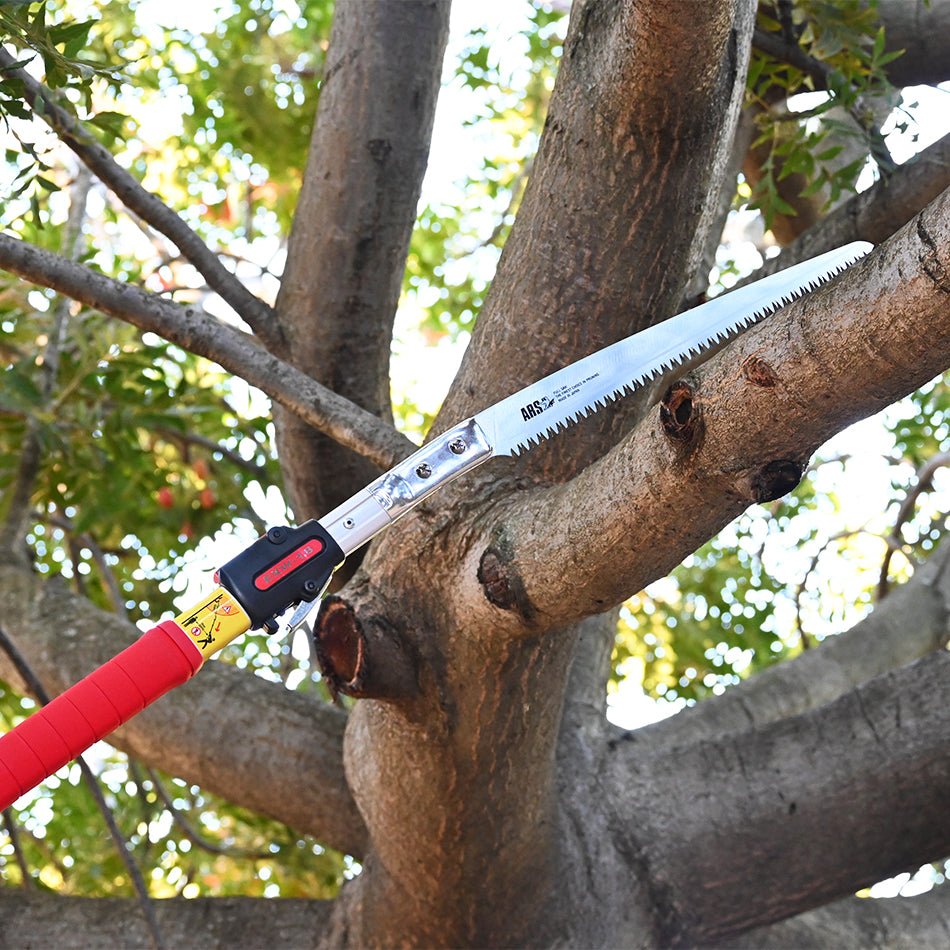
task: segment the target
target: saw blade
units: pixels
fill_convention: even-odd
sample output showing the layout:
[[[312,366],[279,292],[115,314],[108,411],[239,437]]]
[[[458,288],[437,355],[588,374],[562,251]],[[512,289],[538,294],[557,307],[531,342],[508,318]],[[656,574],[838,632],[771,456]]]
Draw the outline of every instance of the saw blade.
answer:
[[[495,455],[517,455],[626,394],[675,369],[713,352],[745,329],[828,280],[873,248],[867,242],[854,242],[717,297],[581,359],[528,386],[475,415],[474,420],[481,427]]]

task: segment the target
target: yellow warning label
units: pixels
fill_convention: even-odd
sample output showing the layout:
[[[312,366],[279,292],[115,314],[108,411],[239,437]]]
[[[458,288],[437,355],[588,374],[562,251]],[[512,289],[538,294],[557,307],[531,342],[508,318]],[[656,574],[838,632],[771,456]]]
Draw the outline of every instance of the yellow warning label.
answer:
[[[195,642],[206,659],[249,629],[251,625],[250,619],[230,593],[222,588],[216,588],[211,594],[192,609],[178,616],[175,620]]]

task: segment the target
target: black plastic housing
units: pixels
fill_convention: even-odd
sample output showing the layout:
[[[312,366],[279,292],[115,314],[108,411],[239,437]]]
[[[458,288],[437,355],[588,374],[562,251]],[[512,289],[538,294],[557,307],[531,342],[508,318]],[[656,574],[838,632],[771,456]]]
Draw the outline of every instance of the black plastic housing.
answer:
[[[344,554],[335,541],[318,521],[310,520],[297,527],[275,526],[241,553],[221,567],[217,573],[217,582],[234,595],[251,620],[253,627],[263,627],[272,633],[277,629],[276,617],[303,601],[313,601],[324,592],[334,571],[343,563]]]

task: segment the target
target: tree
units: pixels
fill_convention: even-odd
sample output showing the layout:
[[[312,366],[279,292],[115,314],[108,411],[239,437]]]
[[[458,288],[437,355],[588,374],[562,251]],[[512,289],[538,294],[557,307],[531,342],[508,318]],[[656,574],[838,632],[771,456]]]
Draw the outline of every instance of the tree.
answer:
[[[496,459],[438,494],[379,538],[322,607],[314,630],[324,681],[344,702],[249,675],[262,638],[145,711],[112,737],[134,759],[357,858],[362,870],[330,900],[307,875],[322,857],[299,856],[300,900],[210,897],[148,902],[152,936],[130,898],[68,898],[5,889],[0,927],[5,942],[329,946],[884,945],[943,941],[946,890],[884,902],[850,896],[883,877],[950,855],[945,806],[950,723],[939,693],[946,676],[946,544],[856,627],[651,727],[625,732],[604,717],[620,603],[674,569],[750,506],[773,504],[798,484],[813,454],[832,434],[919,389],[950,367],[950,201],[945,163],[886,166],[873,121],[863,125],[865,149],[883,170],[878,185],[847,200],[844,171],[815,164],[832,142],[809,126],[790,144],[760,118],[776,149],[757,159],[770,221],[795,212],[782,190],[794,170],[835,202],[778,259],[858,236],[879,246],[845,275],[777,312],[681,379],[602,411],[518,459]],[[295,516],[318,516],[412,448],[393,423],[387,383],[393,320],[406,268],[449,25],[446,2],[338,2],[323,61],[320,4],[301,4],[303,30],[267,49],[278,7],[234,11],[242,26],[184,48],[248,97],[231,126],[215,127],[216,95],[198,86],[192,134],[217,128],[214,151],[181,152],[208,173],[222,154],[265,171],[245,177],[242,232],[229,234],[236,257],[265,209],[277,228],[293,217],[277,298],[267,303],[215,247],[236,211],[222,172],[196,215],[172,174],[162,184],[184,204],[176,212],[135,176],[156,182],[145,149],[127,171],[80,118],[98,83],[114,89],[121,77],[74,67],[81,24],[47,26],[35,8],[7,27],[20,46],[44,52],[45,88],[3,53],[8,122],[31,112],[41,117],[128,210],[177,249],[153,271],[115,252],[114,275],[51,229],[51,181],[35,142],[17,160],[31,206],[0,239],[0,267],[21,280],[6,283],[5,496],[0,624],[15,648],[0,659],[0,675],[23,690],[25,665],[54,693],[115,653],[136,633],[132,621],[166,608],[147,588],[193,539],[237,517],[255,520],[243,486],[268,474],[267,427],[224,372],[257,387],[273,400],[280,473]],[[574,2],[544,123],[523,196],[513,175],[493,197],[510,193],[519,207],[457,375],[430,430],[436,432],[549,371],[679,310],[704,279],[753,134],[740,139],[748,76],[760,110],[820,77],[847,112],[887,86],[946,78],[938,44],[950,3],[919,4],[909,28],[904,3],[850,4],[835,33],[820,3],[757,9],[750,0],[680,3]],[[249,119],[262,89],[240,70],[258,56],[286,73],[285,141]],[[323,78],[299,189],[281,148],[293,159],[301,125],[292,80],[312,68]],[[136,49],[134,24],[111,4],[101,49]],[[195,273],[247,326],[213,316],[183,282]],[[420,277],[437,216],[429,209],[410,261],[410,281]],[[105,493],[79,476],[114,458]],[[485,69],[476,45],[464,66],[474,84]],[[906,53],[887,57],[891,21]],[[121,121],[106,109],[97,126],[113,134]]]

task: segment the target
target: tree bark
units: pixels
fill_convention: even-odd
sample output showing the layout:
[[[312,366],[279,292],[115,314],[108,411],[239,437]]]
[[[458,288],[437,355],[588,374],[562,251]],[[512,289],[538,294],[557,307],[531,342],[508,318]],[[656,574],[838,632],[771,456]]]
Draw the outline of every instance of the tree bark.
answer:
[[[629,848],[638,855],[663,903],[663,945],[691,946],[728,941],[751,927],[784,919],[950,853],[950,824],[946,817],[945,787],[950,777],[950,714],[943,703],[934,703],[950,676],[950,656],[941,651],[872,681],[823,708],[736,735],[668,748],[656,757],[641,757],[635,740],[617,744],[603,781],[616,801],[629,836]]]
[[[888,78],[895,86],[932,85],[947,81],[950,76],[950,4],[945,0],[878,0],[877,11],[879,21],[885,27],[886,51],[904,50],[903,54],[887,65]]]
[[[739,950],[755,950],[762,947],[794,947],[803,950],[937,950],[947,945],[950,934],[950,889],[939,886],[928,892],[917,896],[880,899],[849,898],[778,924],[755,930],[729,941],[727,946]]]
[[[284,355],[294,366],[371,413],[390,422],[389,362],[393,323],[428,153],[449,20],[450,0],[360,2],[347,0],[337,3],[319,106],[289,245],[288,257],[276,306],[286,344]],[[298,521],[329,512],[381,472],[367,457],[312,428],[295,413],[278,408],[275,418],[285,488]]]
[[[458,376],[442,408],[435,429],[479,409],[571,361],[674,313],[704,252],[706,234],[714,219],[720,181],[742,100],[742,76],[747,68],[753,4],[691,2],[677,6],[586,1],[573,4],[570,26],[536,161],[514,226]],[[563,480],[613,443],[626,421],[622,415],[599,419],[531,459],[531,479]],[[669,96],[668,91],[682,81],[694,91],[689,97]],[[517,362],[506,356],[519,351]]]
[[[950,713],[933,699],[950,673],[950,658],[940,651],[892,670],[908,654],[885,655],[800,703],[757,708],[750,729],[726,709],[714,735],[682,724],[626,735],[606,725],[602,709],[615,604],[666,572],[750,503],[772,500],[793,486],[814,448],[839,429],[900,397],[950,365],[950,196],[945,192],[848,274],[766,319],[684,380],[690,438],[672,440],[649,407],[655,392],[611,407],[523,458],[495,460],[441,492],[383,535],[321,620],[368,647],[385,644],[414,688],[399,691],[369,668],[344,730],[343,713],[216,665],[125,727],[115,741],[146,759],[365,858],[364,869],[335,902],[171,902],[158,906],[170,943],[221,945],[425,946],[694,945],[722,942],[846,894],[895,870],[950,852],[944,790],[950,774]],[[677,4],[578,0],[534,173],[466,359],[436,427],[454,421],[547,372],[675,311],[707,245],[742,97],[754,10],[752,1]],[[334,328],[295,368],[196,314],[163,308],[133,291],[121,302],[112,283],[95,282],[90,301],[130,320],[150,319],[248,378],[278,373],[285,406],[383,465],[405,446],[387,424],[348,401],[313,409],[326,390],[310,380],[304,396],[290,394],[341,341]],[[53,692],[117,651],[132,631],[16,565],[1,566],[2,620]],[[136,940],[130,904],[60,902],[5,896],[1,939],[17,944],[24,933],[63,943],[61,923],[104,944]],[[307,215],[298,214],[285,296],[293,354],[305,351],[313,309]],[[378,249],[384,278],[374,284],[368,325],[391,305],[407,196]],[[920,576],[934,637],[946,610],[939,563]],[[30,251],[2,239],[4,262]],[[352,27],[368,8],[343,7]],[[225,741],[237,724],[247,742]]]
[[[656,420],[646,420],[606,456],[567,483],[496,501],[491,524],[470,558],[490,549],[504,551],[501,567],[511,588],[519,591],[518,610],[539,629],[552,618],[576,620],[613,605],[663,575],[750,504],[772,500],[796,485],[812,452],[838,430],[873,413],[934,378],[950,361],[950,312],[946,276],[950,271],[950,194],[948,190],[874,254],[852,266],[848,276],[831,282],[755,326],[687,379],[694,425],[689,441],[671,440]],[[688,519],[670,520],[669,511],[688,512]],[[564,532],[552,531],[550,525],[566,526]]]
[[[331,902],[296,899],[269,900],[238,897],[211,898],[155,900],[153,905],[162,936],[169,947],[200,947],[206,950],[256,950],[266,946],[302,948],[313,947],[327,924]],[[127,950],[154,950],[138,904],[133,899],[57,897],[45,894],[6,894],[0,903],[0,949],[13,950],[29,947],[81,948],[85,950],[110,950],[119,946]]]

